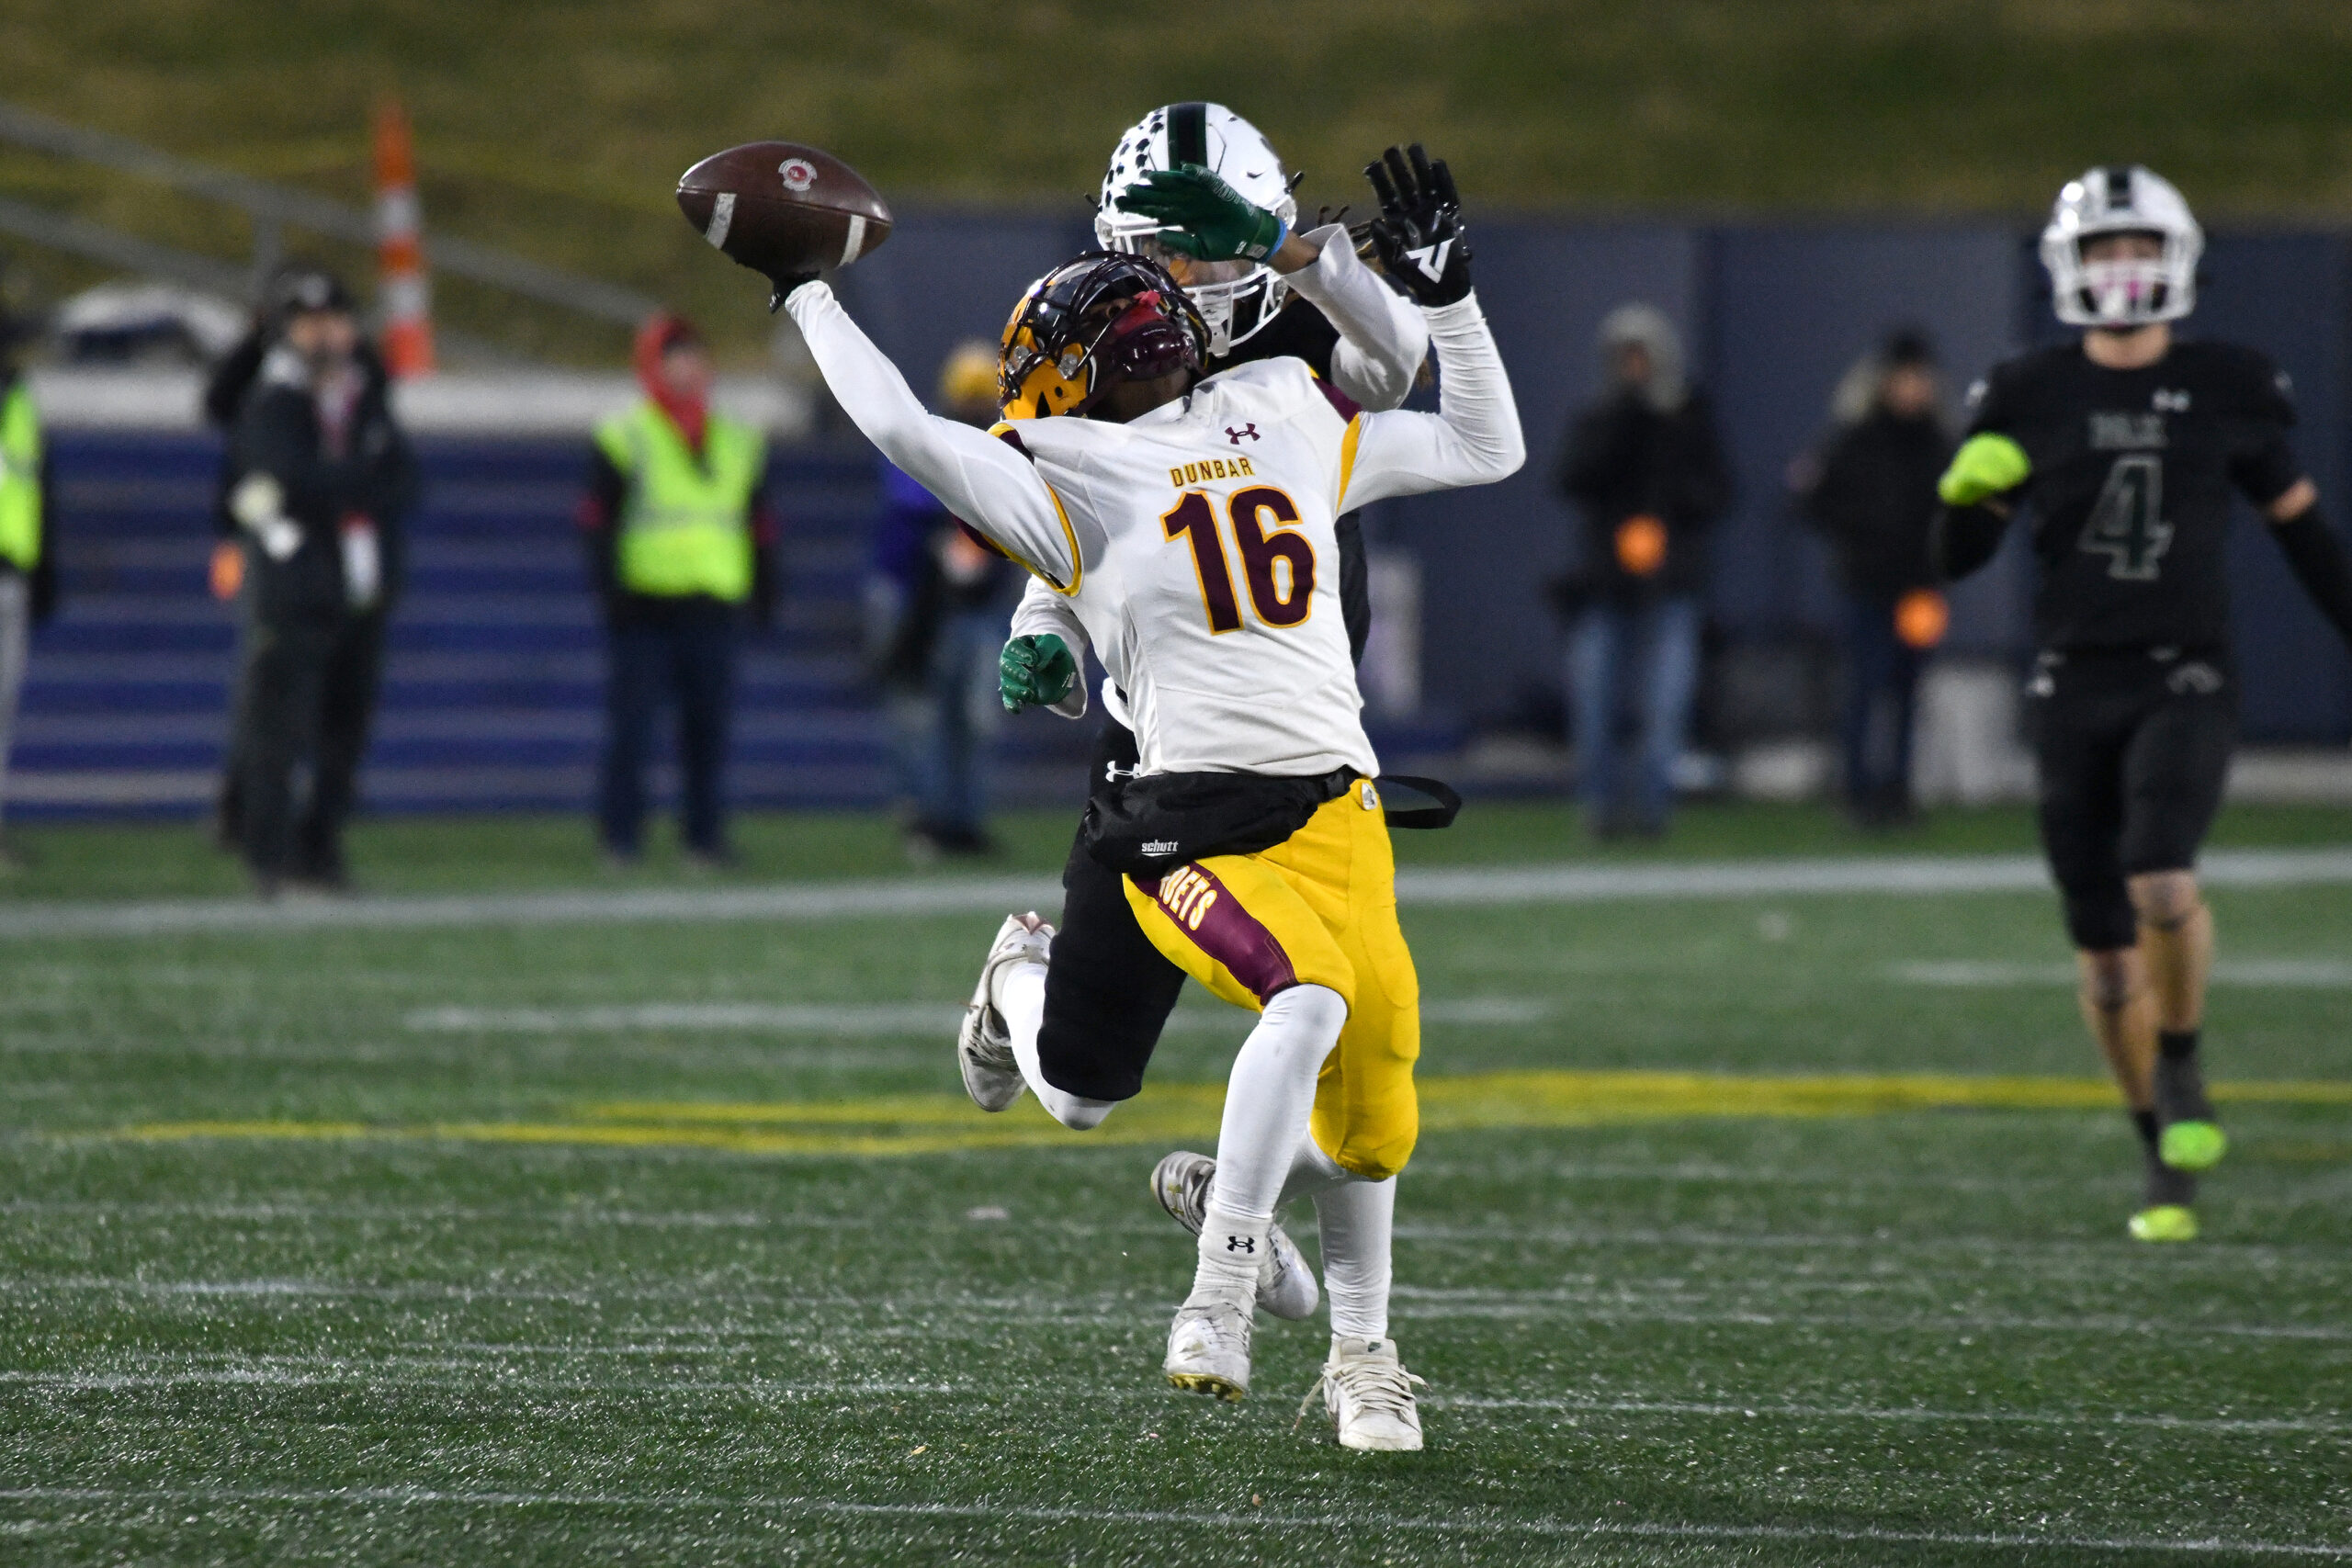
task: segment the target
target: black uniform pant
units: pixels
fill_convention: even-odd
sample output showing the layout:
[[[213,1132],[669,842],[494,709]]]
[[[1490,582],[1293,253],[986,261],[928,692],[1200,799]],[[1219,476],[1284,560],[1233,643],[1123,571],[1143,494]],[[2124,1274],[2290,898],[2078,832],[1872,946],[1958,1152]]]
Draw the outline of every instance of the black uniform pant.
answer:
[[[1069,1093],[1103,1101],[1130,1099],[1139,1091],[1148,1064],[1187,976],[1154,947],[1136,921],[1125,897],[1123,875],[1091,858],[1081,834],[1075,840],[1064,871],[1065,905],[1051,952],[1038,1046],[1040,1067],[1047,1082]],[[1138,763],[1135,737],[1121,725],[1106,720],[1098,739],[1089,794],[1102,791],[1113,768],[1131,772]]]
[[[2028,687],[2028,722],[2038,759],[2040,823],[2046,854],[2063,895],[2069,934],[2077,949],[2107,952],[2135,945],[2138,923],[2126,889],[2130,875],[2191,868],[2221,800],[2236,732],[2236,681],[2226,656],[2218,652],[2133,649],[2042,653]]]
[[[1863,817],[1905,814],[1912,807],[1911,781],[1917,686],[1928,655],[1904,641],[1895,628],[1895,604],[1881,598],[1856,596],[1848,601],[1846,626],[1847,684],[1840,733],[1845,784],[1849,807]]]
[[[645,777],[657,716],[667,701],[677,713],[682,840],[690,850],[713,856],[725,852],[726,832],[723,783],[738,643],[737,607],[714,599],[699,597],[648,605],[639,599],[611,625],[608,648],[607,740],[600,776],[599,827],[606,849],[633,855],[639,847],[647,805]]]
[[[383,613],[351,614],[332,611],[249,622],[243,671],[241,734],[232,739],[232,755],[240,761],[243,784],[241,840],[248,863],[266,881],[289,876],[339,881],[343,874],[342,832],[356,797],[356,782],[379,692],[386,621]],[[307,764],[310,790],[298,807],[297,774]]]

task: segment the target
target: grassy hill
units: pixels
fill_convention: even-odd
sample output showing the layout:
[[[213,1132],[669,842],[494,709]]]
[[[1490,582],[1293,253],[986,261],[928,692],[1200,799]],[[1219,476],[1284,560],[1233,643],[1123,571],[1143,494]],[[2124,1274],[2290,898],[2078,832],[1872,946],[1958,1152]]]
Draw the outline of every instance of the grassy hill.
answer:
[[[1115,133],[1150,104],[1187,96],[1218,96],[1261,122],[1307,177],[1307,202],[1357,199],[1356,166],[1387,140],[1418,134],[1451,156],[1474,202],[1592,209],[2036,211],[2064,175],[2102,157],[2139,156],[2166,170],[2211,214],[2352,214],[2352,8],[2336,0],[1968,0],[1928,6],[1899,0],[1550,0],[1246,6],[1217,0],[1146,11],[1040,0],[993,6],[876,0],[858,6],[708,0],[478,0],[207,4],[200,0],[17,0],[0,13],[0,96],[263,175],[362,197],[367,107],[380,91],[401,93],[417,124],[430,223],[673,297],[759,339],[742,280],[710,264],[670,206],[674,175],[708,150],[759,135],[786,135],[839,151],[894,197],[1065,202],[1091,189]],[[0,152],[0,192],[72,206],[182,243],[235,255],[247,243],[240,226],[118,178],[92,190],[85,176],[40,157]],[[499,301],[449,288],[444,308],[467,324],[554,352],[603,358],[620,346],[554,316],[503,319]],[[73,269],[43,261],[44,281],[70,282]]]

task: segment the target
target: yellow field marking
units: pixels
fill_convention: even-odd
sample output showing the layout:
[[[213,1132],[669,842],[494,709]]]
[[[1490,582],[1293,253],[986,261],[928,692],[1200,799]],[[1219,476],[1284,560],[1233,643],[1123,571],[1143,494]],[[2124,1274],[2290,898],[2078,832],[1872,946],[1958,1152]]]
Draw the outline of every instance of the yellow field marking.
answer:
[[[825,1101],[613,1101],[582,1105],[576,1120],[375,1125],[352,1122],[203,1121],[140,1123],[106,1135],[138,1141],[311,1139],[416,1140],[712,1149],[760,1155],[883,1156],[1055,1145],[1080,1138],[1097,1144],[1214,1142],[1224,1094],[1218,1084],[1170,1084],[1150,1088],[1091,1134],[1074,1134],[1057,1126],[1029,1099],[1000,1116],[985,1116],[958,1096],[895,1096]],[[1851,1117],[1936,1110],[2105,1110],[2115,1104],[2112,1087],[2091,1077],[1910,1075],[1760,1076],[1660,1072],[1531,1071],[1423,1078],[1418,1085],[1424,1132],[1558,1128],[1677,1119]],[[2218,1084],[2215,1099],[2242,1103],[2352,1105],[2352,1082],[2288,1080]]]

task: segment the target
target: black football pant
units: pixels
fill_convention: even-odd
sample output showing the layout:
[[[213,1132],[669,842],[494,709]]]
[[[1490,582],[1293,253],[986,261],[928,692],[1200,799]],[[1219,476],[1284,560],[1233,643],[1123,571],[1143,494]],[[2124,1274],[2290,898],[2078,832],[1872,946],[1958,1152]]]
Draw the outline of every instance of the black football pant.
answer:
[[[231,742],[242,773],[242,843],[249,866],[265,885],[289,876],[339,882],[345,874],[341,835],[356,796],[356,783],[379,693],[386,622],[382,613],[355,615],[329,612],[248,624],[240,733]],[[311,778],[308,797],[297,810],[296,774],[307,763]]]
[[[1132,1098],[1139,1091],[1148,1061],[1185,982],[1185,973],[1159,953],[1141,930],[1125,896],[1125,877],[1090,856],[1081,832],[1075,840],[1064,871],[1065,905],[1051,952],[1038,1048],[1040,1066],[1047,1082],[1068,1093],[1109,1102]],[[1089,794],[1102,791],[1113,768],[1131,772],[1138,762],[1133,733],[1107,718],[1098,739]]]
[[[2064,896],[2068,933],[2078,949],[2109,952],[2135,945],[2138,923],[2126,889],[2130,875],[2191,868],[2220,803],[2236,734],[2236,680],[2223,653],[2134,650],[2042,653],[2028,688],[2027,717],[2039,764],[2041,831],[2051,867]]]
[[[715,857],[727,850],[723,784],[739,639],[739,614],[734,606],[713,599],[696,598],[648,606],[639,601],[610,627],[608,643],[607,736],[600,778],[599,818],[603,844],[616,854],[634,855],[639,848],[648,803],[645,781],[657,718],[666,702],[676,707],[682,840],[687,849]]]

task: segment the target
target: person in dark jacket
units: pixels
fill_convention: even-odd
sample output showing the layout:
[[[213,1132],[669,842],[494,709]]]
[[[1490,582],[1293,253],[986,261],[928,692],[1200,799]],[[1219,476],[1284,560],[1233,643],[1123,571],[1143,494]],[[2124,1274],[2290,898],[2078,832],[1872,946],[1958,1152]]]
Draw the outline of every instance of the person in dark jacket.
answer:
[[[227,437],[232,435],[245,400],[278,333],[271,305],[291,278],[312,270],[306,263],[288,262],[274,269],[264,283],[249,331],[209,368],[202,396],[203,419]],[[241,852],[243,830],[243,741],[248,730],[250,671],[242,660],[232,680],[229,739],[223,755],[213,822],[215,842],[224,852]],[[237,479],[235,453],[224,446],[213,508],[213,525],[218,537],[208,573],[213,596],[225,602],[239,598],[243,576],[243,533],[228,504]],[[353,355],[369,377],[383,379],[387,375],[373,344],[361,337]]]
[[[1654,307],[1634,302],[1611,312],[1599,339],[1606,389],[1571,425],[1557,470],[1558,490],[1584,515],[1583,565],[1561,587],[1569,624],[1568,688],[1583,796],[1590,827],[1600,836],[1662,833],[1671,808],[1673,767],[1682,749],[1697,682],[1702,599],[1707,581],[1706,532],[1729,506],[1732,481],[1708,400],[1685,376],[1679,338],[1670,321]],[[1635,776],[1622,779],[1616,741],[1622,684],[1630,687],[1642,726]]]
[[[388,384],[372,358],[364,357],[353,301],[339,279],[307,269],[279,278],[269,300],[274,336],[239,412],[230,442],[233,475],[227,504],[243,543],[245,732],[236,745],[243,780],[242,846],[258,890],[268,897],[288,886],[338,890],[348,884],[341,840],[377,696],[386,626],[402,572],[402,525],[418,499],[418,474],[412,448],[391,414]],[[295,777],[307,763],[311,788],[298,807]]]
[[[662,311],[643,323],[635,344],[635,366],[645,397],[599,425],[592,446],[588,491],[578,516],[588,544],[590,575],[603,606],[608,637],[607,740],[600,779],[599,831],[607,863],[623,867],[638,860],[647,807],[645,778],[656,717],[665,700],[674,703],[678,720],[681,835],[689,863],[708,869],[729,861],[723,784],[738,650],[746,615],[764,625],[772,620],[777,594],[777,522],[766,501],[767,462],[763,434],[708,407],[714,367],[702,337],[685,319]]]
[[[1954,447],[1941,414],[1933,347],[1922,333],[1905,329],[1855,367],[1841,392],[1840,424],[1815,460],[1800,462],[1792,476],[1804,513],[1828,542],[1845,598],[1846,693],[1841,731],[1844,784],[1850,816],[1864,827],[1899,824],[1916,815],[1910,784],[1917,682],[1929,653],[1944,635],[1948,616],[1928,551],[1928,535],[1939,503],[1935,488]]]
[[[992,847],[985,824],[984,743],[1001,705],[997,694],[998,649],[1007,630],[1007,591],[1017,568],[973,541],[946,509],[897,468],[881,464],[883,502],[866,587],[868,660],[884,691],[897,745],[900,794],[908,807],[906,843],[910,857],[922,863],[943,854],[982,854]],[[939,388],[940,412],[984,428],[997,421],[997,349],[976,339],[956,347],[942,368]]]

